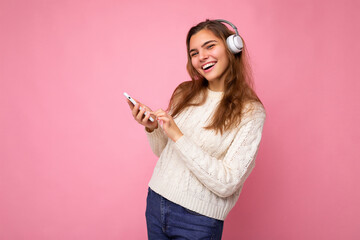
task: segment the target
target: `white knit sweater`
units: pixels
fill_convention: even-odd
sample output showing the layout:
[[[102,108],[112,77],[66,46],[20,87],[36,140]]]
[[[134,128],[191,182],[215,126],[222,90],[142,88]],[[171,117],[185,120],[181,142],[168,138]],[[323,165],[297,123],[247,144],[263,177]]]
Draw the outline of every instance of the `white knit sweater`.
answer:
[[[203,128],[209,124],[214,112],[224,93],[208,90],[208,96],[204,105],[193,107],[188,107],[174,119],[179,128],[184,135],[175,142],[168,138],[160,127],[147,135],[152,150],[159,158],[149,184],[151,189],[171,201],[193,211],[215,219],[224,220],[237,201],[244,183],[254,166],[257,153],[262,134],[263,125],[266,117],[264,107],[259,103],[253,103],[255,110],[245,114],[239,126],[222,134],[217,133],[213,130],[207,130]]]

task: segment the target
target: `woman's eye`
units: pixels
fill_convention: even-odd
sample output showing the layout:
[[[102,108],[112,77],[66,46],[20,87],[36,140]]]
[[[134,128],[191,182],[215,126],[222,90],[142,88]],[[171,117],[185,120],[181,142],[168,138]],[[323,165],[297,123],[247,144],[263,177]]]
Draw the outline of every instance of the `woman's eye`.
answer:
[[[192,57],[193,57],[197,55],[198,53],[195,52],[190,55]]]
[[[208,46],[207,49],[210,49],[214,47],[216,45],[212,44]]]

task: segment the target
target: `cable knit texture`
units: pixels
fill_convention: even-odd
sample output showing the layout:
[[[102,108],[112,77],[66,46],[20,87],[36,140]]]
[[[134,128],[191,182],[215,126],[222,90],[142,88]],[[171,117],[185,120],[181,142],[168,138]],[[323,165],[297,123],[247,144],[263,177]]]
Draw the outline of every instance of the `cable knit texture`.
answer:
[[[251,103],[255,109],[246,113],[238,127],[220,134],[212,130],[204,129],[209,123],[223,95],[223,92],[215,92],[208,90],[208,96],[204,104],[196,107],[188,107],[181,113],[174,120],[184,135],[175,142],[168,138],[160,127],[147,135],[152,150],[159,158],[149,184],[151,189],[169,200],[198,213],[220,220],[224,220],[239,198],[244,182],[254,167],[266,114],[263,106],[259,103]],[[245,113],[250,106],[249,103],[244,109]]]

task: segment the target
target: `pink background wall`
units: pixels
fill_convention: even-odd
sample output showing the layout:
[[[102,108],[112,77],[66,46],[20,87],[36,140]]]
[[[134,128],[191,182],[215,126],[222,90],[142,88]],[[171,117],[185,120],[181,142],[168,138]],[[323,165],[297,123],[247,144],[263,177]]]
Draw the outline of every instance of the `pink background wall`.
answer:
[[[146,230],[144,212],[148,182],[157,159],[150,151],[143,129],[133,121],[122,93],[126,91],[154,108],[165,108],[173,89],[181,82],[189,79],[186,70],[185,35],[191,26],[207,18],[223,18],[233,22],[246,40],[252,60],[256,82],[256,89],[267,110],[267,119],[255,170],[249,178],[238,203],[226,220],[223,239],[302,239],[360,239],[360,196],[359,192],[360,148],[360,114],[359,77],[360,33],[359,0],[320,1],[308,0],[296,1],[274,0],[214,1],[123,1],[1,0],[0,8],[0,239],[146,239]]]

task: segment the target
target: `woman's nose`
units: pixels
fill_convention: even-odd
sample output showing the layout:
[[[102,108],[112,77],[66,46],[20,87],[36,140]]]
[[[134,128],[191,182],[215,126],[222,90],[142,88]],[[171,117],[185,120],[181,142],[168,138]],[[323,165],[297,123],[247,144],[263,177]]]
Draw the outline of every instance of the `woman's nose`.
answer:
[[[199,54],[200,60],[204,60],[208,58],[208,55],[206,51],[200,51]]]

